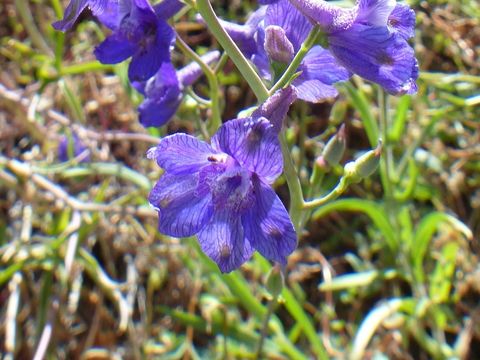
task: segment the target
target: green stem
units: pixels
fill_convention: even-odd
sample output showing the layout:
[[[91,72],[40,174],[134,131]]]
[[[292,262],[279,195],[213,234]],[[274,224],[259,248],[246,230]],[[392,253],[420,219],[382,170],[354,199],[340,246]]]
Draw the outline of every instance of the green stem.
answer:
[[[284,175],[288,185],[290,196],[290,209],[289,213],[293,224],[298,235],[300,231],[301,216],[303,207],[304,200],[303,193],[299,177],[298,177],[285,134],[285,131],[282,130],[279,135],[280,145],[281,143],[281,149],[284,161]]]
[[[250,87],[259,101],[263,102],[269,97],[269,93],[258,74],[257,74],[248,61],[243,55],[235,43],[221,25],[209,1],[210,0],[197,0],[197,10],[203,18],[208,28],[213,34],[225,51],[235,64],[248,83]]]
[[[306,55],[310,49],[314,46],[317,41],[318,37],[322,34],[322,32],[319,26],[315,26],[310,32],[308,36],[301,46],[299,50],[290,64],[282,76],[273,87],[269,91],[270,95],[271,95],[289,83]]]
[[[113,69],[113,65],[106,65],[101,63],[97,61],[90,61],[88,62],[80,63],[62,67],[60,72],[60,76],[67,75],[71,75],[82,74],[91,72],[96,71],[107,71]]]
[[[200,67],[204,73],[206,77],[209,84],[211,106],[210,106],[212,113],[210,127],[210,134],[216,133],[214,132],[222,125],[219,97],[219,87],[217,77],[214,71],[203,61],[201,57],[197,54],[177,35],[176,46],[188,57],[197,63]]]
[[[255,358],[256,359],[262,359],[262,355],[264,342],[267,335],[268,327],[270,320],[271,316],[272,316],[278,302],[278,295],[275,295],[270,301],[268,305],[267,312],[263,320],[260,337],[257,347]]]
[[[380,170],[382,182],[387,202],[391,200],[393,195],[391,180],[391,171],[392,167],[391,160],[392,155],[388,137],[388,99],[383,89],[379,89],[378,99],[379,103],[380,111],[380,126],[382,134],[383,139],[384,153],[380,166]]]
[[[15,6],[18,12],[28,34],[33,44],[40,50],[45,54],[49,56],[53,56],[53,52],[45,40],[42,36],[41,33],[35,23],[30,10],[28,4],[26,0],[15,0]]]
[[[303,207],[303,209],[312,209],[323,205],[337,198],[342,194],[343,194],[348,187],[349,183],[346,178],[347,177],[342,177],[339,182],[333,190],[323,197],[304,202]]]
[[[197,10],[202,16],[209,29],[238,68],[240,72],[247,81],[259,102],[265,101],[270,96],[269,92],[258,75],[230,37],[222,27],[211,6],[209,0],[197,0]],[[303,195],[301,186],[284,132],[285,131],[281,131],[279,136],[284,162],[284,174],[288,184],[290,195],[290,215],[295,228],[299,231],[299,227],[303,202]],[[303,44],[301,48],[302,53],[301,58],[305,57],[307,46],[313,46],[312,38],[317,37],[310,34],[307,40],[310,39],[309,44]]]

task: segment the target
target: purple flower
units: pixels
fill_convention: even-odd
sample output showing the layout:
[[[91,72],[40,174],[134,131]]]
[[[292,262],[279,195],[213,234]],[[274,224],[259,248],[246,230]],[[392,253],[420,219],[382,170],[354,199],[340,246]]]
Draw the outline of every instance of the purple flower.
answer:
[[[64,16],[62,20],[53,23],[52,26],[57,30],[66,31],[70,29],[74,24],[81,13],[87,8],[92,12],[94,16],[101,17],[106,13],[110,13],[111,12],[115,13],[118,7],[118,1],[112,0],[71,0],[71,1],[65,10]],[[111,27],[111,22],[108,21],[109,17],[107,15],[107,26]]]
[[[103,24],[111,29],[116,28],[121,20],[119,12],[119,3],[124,5],[124,0],[71,0],[65,11],[63,19],[52,24],[52,25],[56,30],[67,31],[72,27],[80,15],[85,9],[89,9],[101,22]],[[153,7],[158,17],[166,20],[172,16],[184,6],[179,0],[164,0]]]
[[[90,157],[88,149],[82,141],[74,134],[70,137],[62,136],[58,146],[58,157],[60,161],[64,162],[69,160],[80,155],[85,152],[85,155],[81,158],[80,162],[90,162]]]
[[[105,64],[113,64],[118,63],[132,57],[128,72],[130,81],[143,81],[147,80],[157,72],[164,62],[170,61],[170,50],[173,45],[175,35],[173,30],[163,18],[157,16],[154,10],[147,0],[120,0],[118,15],[119,22],[110,36],[95,49],[95,54],[98,60]]]
[[[239,267],[250,258],[255,250],[270,260],[286,264],[286,257],[296,248],[296,234],[286,209],[270,185],[282,172],[283,162],[276,130],[270,121],[263,117],[253,117],[242,119],[236,119],[226,122],[212,139],[211,145],[185,134],[176,134],[163,138],[158,146],[148,151],[148,157],[155,160],[166,172],[150,192],[149,201],[159,212],[159,231],[170,236],[180,237],[197,236],[203,252],[216,262],[222,272],[229,272]],[[284,102],[293,102],[292,91],[286,91]],[[259,111],[269,113],[268,108]]]
[[[185,88],[193,84],[202,74],[200,66],[196,63],[192,63],[177,72],[170,62],[164,62],[154,77],[153,77],[146,82],[133,84],[135,88],[146,97],[139,107],[139,115],[140,121],[144,127],[154,126],[158,127],[164,125],[176,112],[182,100],[182,94]],[[208,64],[218,60],[220,55],[218,51],[213,51],[202,56],[202,60]]]
[[[296,54],[312,28],[310,21],[286,0],[279,0],[266,7],[262,7],[254,13],[244,26],[226,23],[226,29],[237,43],[246,44],[248,39],[256,44],[253,51],[251,45],[247,48],[240,46],[245,55],[251,59],[263,77],[271,80],[273,76],[282,74],[272,74],[272,67],[283,72]],[[350,76],[350,72],[340,65],[328,50],[316,44],[309,52],[300,65],[298,70],[300,74],[291,84],[297,88],[298,98],[311,102],[319,102],[325,99],[335,97],[338,93],[333,84],[337,82],[347,80]],[[251,21],[252,18],[257,19],[263,15],[263,21]]]
[[[288,0],[304,14],[320,26],[327,36],[330,51],[341,64],[351,71],[382,86],[386,91],[392,94],[416,93],[417,88],[415,82],[418,76],[418,67],[413,48],[409,45],[407,40],[413,36],[415,20],[413,11],[406,5],[396,5],[396,0],[360,0],[355,7],[345,9],[321,0]]]

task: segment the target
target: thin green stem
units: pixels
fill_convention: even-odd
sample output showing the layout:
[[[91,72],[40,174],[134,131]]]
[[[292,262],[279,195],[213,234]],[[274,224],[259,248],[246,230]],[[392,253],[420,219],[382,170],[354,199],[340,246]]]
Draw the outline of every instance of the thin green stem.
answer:
[[[310,49],[314,46],[322,32],[319,26],[315,26],[310,32],[308,36],[301,46],[299,50],[290,64],[282,76],[273,87],[269,91],[270,95],[271,95],[289,83],[306,55]]]
[[[235,64],[247,82],[259,101],[262,102],[268,98],[269,93],[261,79],[241,52],[235,43],[221,25],[209,1],[210,0],[197,0],[197,10],[203,18],[208,28],[213,34],[225,51]]]
[[[383,89],[379,89],[378,97],[380,110],[380,126],[383,139],[384,153],[380,166],[380,168],[382,183],[387,201],[391,200],[393,195],[392,184],[391,182],[392,156],[391,148],[388,139],[388,99]]]
[[[217,78],[215,72],[203,61],[201,57],[197,54],[177,35],[176,43],[177,47],[188,57],[197,63],[200,67],[204,73],[206,77],[209,84],[210,94],[210,99],[211,103],[210,106],[212,113],[210,127],[210,134],[213,134],[219,128],[222,123],[221,116],[219,96],[219,87]]]
[[[80,63],[62,67],[60,72],[60,76],[65,75],[71,75],[82,74],[91,72],[96,71],[107,71],[113,69],[113,65],[103,64],[97,61],[90,61],[88,62]]]
[[[46,55],[53,56],[53,52],[45,40],[42,36],[41,33],[35,23],[30,10],[28,4],[26,0],[15,0],[15,6],[18,12],[28,34],[33,44]]]
[[[337,198],[345,192],[348,187],[349,183],[345,177],[342,177],[339,182],[333,190],[326,195],[320,198],[314,199],[309,201],[305,201],[303,205],[303,209],[312,209],[323,205]]]
[[[281,149],[284,161],[284,175],[288,185],[290,196],[290,209],[289,213],[293,224],[298,234],[300,230],[301,216],[304,200],[301,184],[293,161],[285,134],[285,131],[282,130],[279,135],[280,145],[281,143]]]
[[[264,342],[267,335],[269,322],[272,315],[278,303],[278,295],[275,295],[270,301],[268,305],[267,312],[263,320],[262,325],[259,342],[258,341],[257,348],[255,358],[256,359],[262,359],[262,355]]]

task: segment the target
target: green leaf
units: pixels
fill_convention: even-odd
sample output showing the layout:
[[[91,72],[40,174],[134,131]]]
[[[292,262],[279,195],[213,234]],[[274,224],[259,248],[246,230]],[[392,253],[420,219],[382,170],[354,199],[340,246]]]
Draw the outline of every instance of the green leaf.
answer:
[[[355,199],[343,199],[331,202],[323,206],[314,212],[312,218],[315,220],[324,216],[334,211],[346,211],[361,212],[367,215],[384,236],[386,244],[393,254],[396,254],[398,247],[396,234],[384,212],[383,205],[376,202],[360,199]]]

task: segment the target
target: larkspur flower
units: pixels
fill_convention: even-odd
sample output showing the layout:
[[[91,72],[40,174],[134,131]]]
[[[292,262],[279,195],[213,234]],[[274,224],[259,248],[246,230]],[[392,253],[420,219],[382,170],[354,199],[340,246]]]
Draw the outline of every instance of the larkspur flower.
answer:
[[[343,66],[366,79],[378,83],[388,92],[392,94],[411,94],[416,92],[417,88],[415,82],[418,76],[418,65],[414,55],[414,51],[407,41],[414,35],[415,15],[408,6],[396,4],[396,0],[359,0],[356,6],[349,8],[342,8],[321,0],[288,0],[306,16],[321,27],[328,40],[329,49]]]
[[[106,26],[112,29],[116,28],[121,20],[119,10],[119,4],[124,0],[71,0],[69,4],[65,10],[63,19],[55,22],[52,25],[56,30],[67,31],[74,25],[80,15],[85,9],[89,9],[95,17],[96,17]],[[168,19],[180,10],[185,5],[178,0],[164,0],[154,6],[153,7],[157,16],[164,19]]]
[[[222,125],[211,141],[211,145],[185,134],[176,134],[163,138],[157,147],[148,151],[148,157],[155,160],[165,173],[149,194],[149,201],[159,212],[159,231],[170,236],[180,237],[197,236],[203,252],[216,262],[222,272],[229,272],[239,267],[250,258],[255,250],[270,260],[285,264],[286,258],[296,248],[296,235],[287,211],[271,186],[272,182],[282,173],[283,163],[276,127],[263,116],[253,116],[248,118],[231,120]],[[293,89],[288,89],[270,105],[278,105],[278,101],[291,103],[294,99]],[[285,114],[275,113],[270,109],[261,106],[257,114],[269,114],[276,118],[275,123],[281,122]]]
[[[95,49],[95,55],[100,62],[107,64],[113,64],[121,62],[131,57],[132,59],[128,71],[130,81],[145,81],[152,77],[160,68],[164,62],[170,62],[170,51],[174,41],[175,35],[174,31],[163,18],[157,16],[152,6],[145,0],[120,0],[118,19],[120,19],[118,25],[110,36]]]
[[[279,0],[266,7],[262,7],[253,14],[246,24],[242,26],[225,22],[225,28],[236,42],[243,44],[248,43],[245,38],[255,42],[256,46],[254,52],[251,45],[247,48],[240,46],[243,53],[253,61],[263,78],[272,80],[272,65],[279,65],[282,71],[286,68],[300,48],[313,26],[308,19],[286,0]],[[291,83],[298,89],[298,98],[311,102],[317,102],[337,96],[338,92],[333,85],[338,82],[347,80],[350,76],[350,72],[340,65],[328,50],[316,45],[308,53],[298,68],[300,75]],[[251,18],[257,19],[263,15],[262,21],[251,21]]]
[[[185,88],[193,84],[202,74],[200,66],[196,63],[192,63],[177,71],[170,62],[164,62],[154,77],[145,82],[137,82],[133,83],[134,87],[146,97],[139,107],[139,118],[142,125],[146,127],[153,126],[159,127],[165,124],[176,112],[182,100]],[[217,50],[201,56],[203,61],[208,64],[218,60],[220,54]]]

